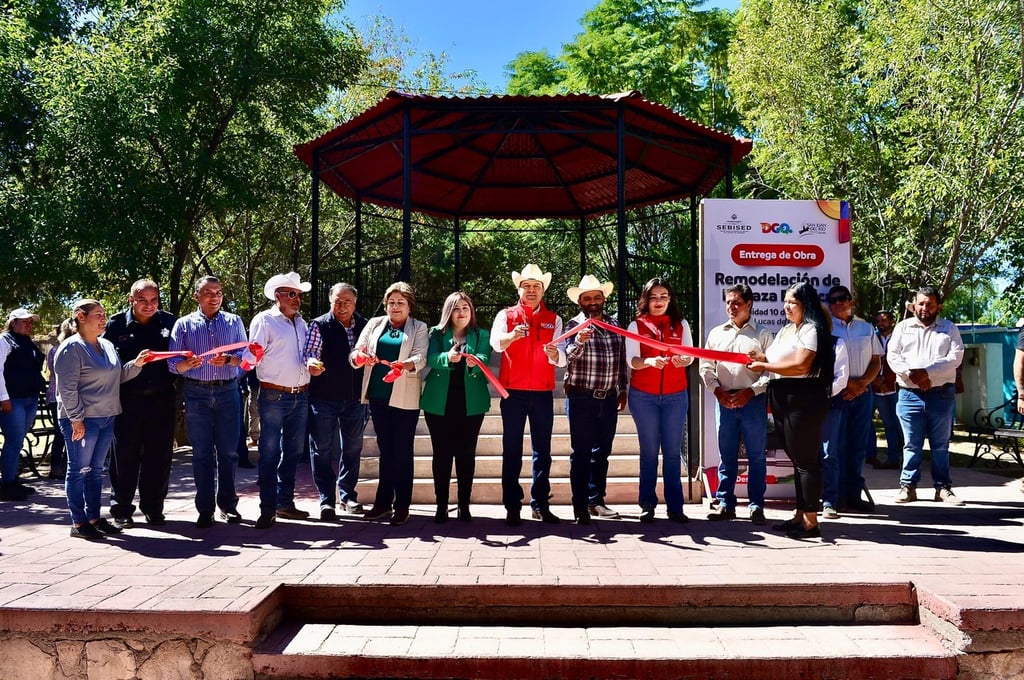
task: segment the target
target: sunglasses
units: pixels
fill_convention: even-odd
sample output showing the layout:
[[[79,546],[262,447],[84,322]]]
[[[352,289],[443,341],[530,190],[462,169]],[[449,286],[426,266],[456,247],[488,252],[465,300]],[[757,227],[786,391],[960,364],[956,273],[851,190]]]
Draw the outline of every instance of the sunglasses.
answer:
[[[852,297],[848,295],[840,295],[829,298],[829,303],[832,304],[842,303],[851,301]]]
[[[302,292],[291,290],[279,290],[276,294],[282,295],[286,297],[291,300],[302,297]]]

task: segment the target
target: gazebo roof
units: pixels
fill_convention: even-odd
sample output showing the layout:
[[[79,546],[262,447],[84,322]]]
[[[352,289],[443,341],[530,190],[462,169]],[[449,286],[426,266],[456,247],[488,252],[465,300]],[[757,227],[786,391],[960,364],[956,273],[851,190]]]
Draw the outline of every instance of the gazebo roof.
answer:
[[[414,95],[392,91],[374,107],[318,138],[295,147],[295,153],[311,170],[318,154],[320,179],[339,195],[383,206],[403,208],[405,161],[409,161],[409,198],[411,211],[449,218],[543,218],[588,217],[616,211],[618,204],[618,162],[620,130],[623,144],[625,208],[632,208],[708,193],[751,149],[753,143],[695,123],[633,92],[612,95],[494,96],[467,98]]]

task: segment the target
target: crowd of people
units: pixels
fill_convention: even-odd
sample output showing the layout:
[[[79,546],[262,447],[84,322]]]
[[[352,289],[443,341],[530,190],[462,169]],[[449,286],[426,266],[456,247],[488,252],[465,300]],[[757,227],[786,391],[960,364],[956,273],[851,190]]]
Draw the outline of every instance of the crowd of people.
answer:
[[[964,353],[957,326],[940,317],[942,298],[931,286],[917,290],[905,321],[880,311],[874,325],[855,315],[855,297],[845,285],[830,288],[824,302],[806,282],[787,289],[782,307],[788,323],[774,336],[752,318],[754,294],[744,283],[724,290],[726,322],[711,329],[699,353],[670,282],[654,277],[641,289],[635,318],[623,325],[603,310],[614,286],[588,274],[565,292],[579,312],[566,323],[544,303],[552,278],[534,263],[511,275],[517,302],[497,313],[489,330],[478,321],[473,300],[462,290],[449,295],[433,328],[416,318],[416,293],[407,282],[394,282],[382,297],[383,314],[367,319],[357,312],[358,291],[346,282],[331,287],[329,311],[307,322],[299,310],[311,285],[294,272],[272,276],[263,289],[270,306],[253,318],[247,331],[240,317],[224,310],[221,281],[206,275],[194,284],[195,311],[177,319],[160,308],[159,284],[146,278],[132,284],[126,310],[109,318],[97,300],[80,300],[60,330],[59,344],[46,357],[31,339],[38,316],[23,308],[13,311],[0,338],[0,426],[3,433],[1,501],[23,500],[34,492],[18,478],[19,454],[44,388],[58,425],[62,444],[53,448],[51,477],[63,477],[74,537],[97,541],[133,526],[137,510],[148,525],[164,525],[180,382],[195,488],[196,527],[242,522],[236,489],[236,468],[249,464],[242,393],[251,392],[259,419],[257,477],[260,505],[254,528],[269,529],[279,519],[306,520],[311,513],[295,506],[297,466],[308,449],[321,521],[335,521],[341,513],[400,526],[409,520],[413,492],[415,435],[421,409],[430,435],[437,524],[448,521],[453,466],[458,521],[470,522],[477,442],[493,389],[502,395],[502,498],[508,526],[520,526],[525,495],[521,483],[525,427],[529,422],[532,477],[528,498],[532,518],[553,525],[562,519],[551,510],[551,448],[557,368],[564,367],[565,411],[569,422],[571,507],[575,524],[620,517],[605,501],[609,462],[619,414],[628,406],[639,441],[639,520],[652,523],[661,502],[669,521],[687,523],[681,479],[685,424],[689,409],[688,366],[700,355],[698,375],[713,401],[720,462],[709,521],[736,521],[742,452],[750,522],[763,526],[770,424],[794,467],[795,514],[775,528],[797,539],[821,537],[820,519],[874,509],[862,496],[864,463],[900,470],[897,504],[917,501],[925,438],[929,441],[934,500],[962,506],[952,487],[949,458],[957,370]],[[372,505],[364,509],[357,490],[365,424],[372,419],[379,455],[379,477]],[[872,420],[876,407],[885,426],[886,458],[879,459]],[[110,520],[101,514],[103,470],[109,453]],[[493,352],[502,357],[496,378],[488,368]],[[51,368],[48,390],[41,368]],[[663,493],[657,492],[659,466]]]

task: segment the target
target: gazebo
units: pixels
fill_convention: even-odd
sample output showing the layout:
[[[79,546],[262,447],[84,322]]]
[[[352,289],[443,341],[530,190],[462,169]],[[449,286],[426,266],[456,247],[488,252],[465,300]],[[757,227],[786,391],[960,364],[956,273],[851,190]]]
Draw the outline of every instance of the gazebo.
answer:
[[[688,198],[692,240],[696,243],[697,203],[725,178],[727,195],[731,197],[733,168],[752,149],[751,141],[729,135],[688,120],[664,106],[648,101],[637,91],[610,95],[438,97],[391,91],[374,107],[314,140],[297,146],[294,151],[312,172],[312,309],[319,309],[320,237],[319,224],[321,183],[355,203],[355,275],[357,287],[361,269],[362,207],[364,203],[399,209],[402,216],[402,254],[398,278],[408,279],[411,273],[412,215],[417,213],[450,220],[454,237],[455,287],[460,285],[460,236],[466,221],[478,218],[532,219],[558,218],[575,220],[581,237],[581,275],[586,268],[585,234],[588,220],[615,213],[617,233],[617,291],[627,291],[627,210]],[[625,296],[619,296],[619,318],[626,319]],[[696,277],[696,250],[690,264]],[[688,289],[695,294],[696,279]]]

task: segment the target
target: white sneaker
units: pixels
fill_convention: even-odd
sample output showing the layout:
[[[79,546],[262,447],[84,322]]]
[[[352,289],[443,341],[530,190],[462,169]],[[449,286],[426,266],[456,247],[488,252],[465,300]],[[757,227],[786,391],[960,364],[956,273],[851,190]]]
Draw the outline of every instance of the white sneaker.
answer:
[[[589,506],[589,514],[596,517],[610,519],[616,519],[620,517],[619,513],[602,504]]]
[[[340,503],[340,508],[345,512],[349,514],[363,514],[364,510],[363,506],[359,503],[355,502]]]
[[[937,502],[944,502],[944,503],[956,506],[964,506],[966,503],[955,495],[949,485],[936,489],[934,500]]]

